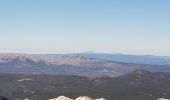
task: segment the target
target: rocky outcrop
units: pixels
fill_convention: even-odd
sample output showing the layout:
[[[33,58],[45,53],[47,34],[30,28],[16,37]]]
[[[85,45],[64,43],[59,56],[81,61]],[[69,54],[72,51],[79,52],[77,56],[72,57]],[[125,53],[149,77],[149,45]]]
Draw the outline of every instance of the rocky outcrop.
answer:
[[[25,98],[24,100],[31,100],[29,98]]]
[[[52,99],[48,99],[51,100],[74,100],[65,96],[59,96],[59,97]]]
[[[93,99],[92,97],[86,96],[81,96],[75,99],[72,99],[65,96],[59,96],[59,97],[51,99],[48,100],[107,100],[103,98]]]
[[[94,100],[94,99],[88,96],[81,96],[75,99],[76,100]]]
[[[97,100],[107,100],[104,98],[97,98],[99,99],[94,99]]]
[[[156,100],[170,100],[170,99],[160,98],[158,99]]]

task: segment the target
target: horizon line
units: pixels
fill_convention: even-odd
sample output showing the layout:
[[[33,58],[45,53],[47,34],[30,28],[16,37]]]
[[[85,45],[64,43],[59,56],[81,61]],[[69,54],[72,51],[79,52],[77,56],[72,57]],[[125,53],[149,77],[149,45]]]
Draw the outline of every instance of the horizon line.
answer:
[[[0,52],[0,54],[21,54],[36,55],[67,55],[71,54],[69,55],[74,54],[103,54],[118,55],[124,55],[129,56],[127,55],[132,56],[148,56],[163,57],[170,57],[170,55],[163,55],[149,54],[138,54],[124,53],[109,52],[102,52],[90,51],[78,52],[74,51],[76,52],[63,52],[49,53],[35,53],[31,52],[33,53],[25,52]]]

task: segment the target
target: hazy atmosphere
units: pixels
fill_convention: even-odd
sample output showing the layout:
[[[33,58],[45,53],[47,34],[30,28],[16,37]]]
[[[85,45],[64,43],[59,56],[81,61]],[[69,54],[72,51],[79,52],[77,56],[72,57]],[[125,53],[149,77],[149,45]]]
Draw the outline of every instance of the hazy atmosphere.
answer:
[[[170,0],[0,0],[0,100],[170,100],[170,17]]]
[[[170,13],[170,1],[168,0],[125,0],[58,0],[0,0],[0,52],[3,53],[61,53],[80,52],[91,51],[104,52],[119,53],[134,54],[161,55],[170,56]]]

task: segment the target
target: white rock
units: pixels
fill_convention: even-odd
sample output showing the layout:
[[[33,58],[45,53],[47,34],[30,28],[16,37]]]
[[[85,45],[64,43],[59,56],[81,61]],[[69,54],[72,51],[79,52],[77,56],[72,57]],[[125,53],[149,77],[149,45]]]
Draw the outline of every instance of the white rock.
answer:
[[[51,100],[73,100],[73,99],[63,96],[59,96],[59,97],[52,99],[48,99]]]
[[[97,98],[99,99],[94,99],[97,100],[107,100],[104,98]]]
[[[93,100],[93,98],[86,96],[81,96],[75,99],[76,100]]]
[[[158,99],[156,100],[170,100],[170,99],[160,98]]]
[[[31,100],[27,98],[26,98],[23,100]]]

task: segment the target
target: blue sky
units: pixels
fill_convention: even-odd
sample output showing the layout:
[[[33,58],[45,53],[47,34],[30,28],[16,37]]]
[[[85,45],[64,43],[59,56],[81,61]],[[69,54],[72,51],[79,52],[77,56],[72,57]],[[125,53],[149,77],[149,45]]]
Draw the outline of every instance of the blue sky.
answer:
[[[123,53],[130,54],[163,55],[170,56],[170,0],[0,0],[0,52],[25,53],[63,53],[76,52],[93,51],[102,52]]]

